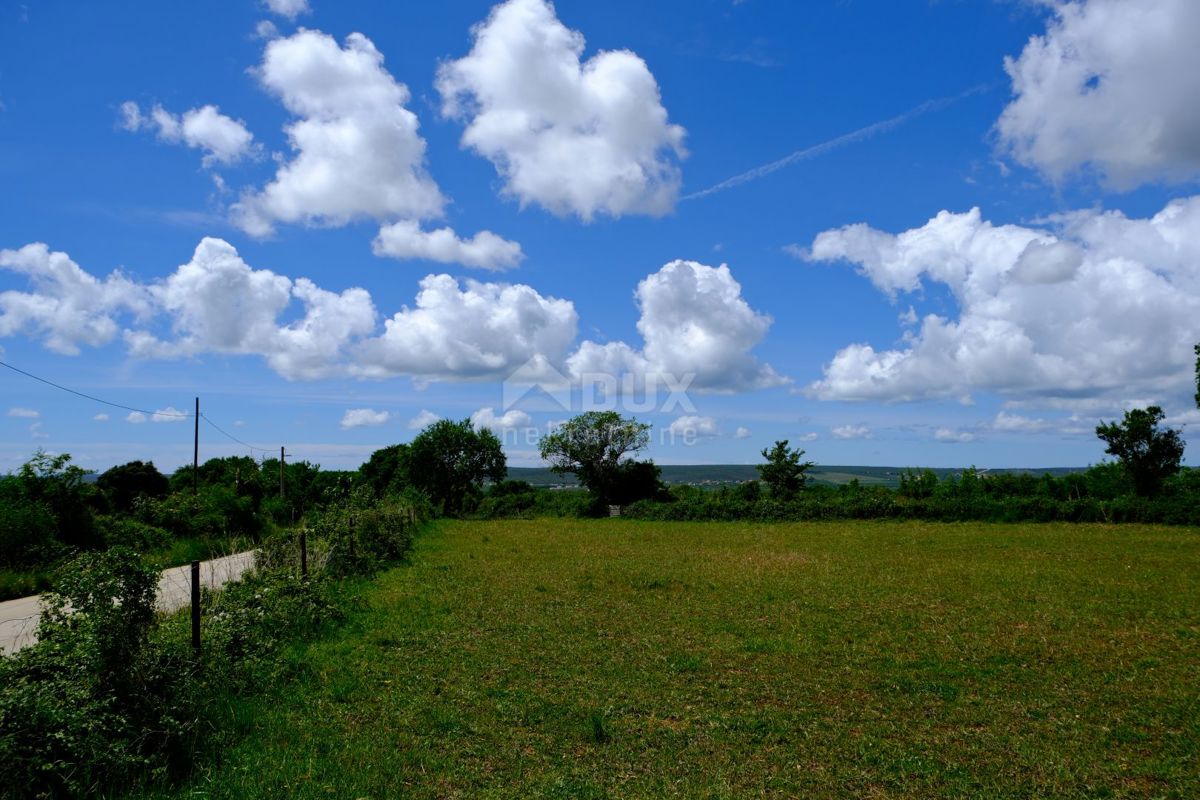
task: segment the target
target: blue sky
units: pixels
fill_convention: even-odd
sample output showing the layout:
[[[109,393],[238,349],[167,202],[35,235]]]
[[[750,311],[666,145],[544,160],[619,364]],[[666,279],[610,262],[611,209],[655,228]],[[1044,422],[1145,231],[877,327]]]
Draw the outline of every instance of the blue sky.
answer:
[[[334,3],[298,0],[104,4],[2,0],[0,15],[0,341],[5,362],[80,391],[145,411],[187,411],[198,393],[206,416],[241,441],[333,467],[355,467],[376,447],[412,438],[422,414],[474,419],[505,434],[511,464],[536,464],[536,433],[584,406],[596,374],[662,387],[664,375],[686,386],[689,405],[637,412],[656,429],[650,454],[661,463],[749,463],[776,438],[803,442],[810,458],[826,464],[1032,466],[1086,465],[1104,457],[1093,427],[1134,404],[1161,403],[1177,426],[1199,420],[1191,400],[1191,345],[1200,339],[1200,147],[1200,14],[1189,0],[1054,2],[682,2]],[[98,469],[138,457],[169,469],[191,459],[191,421],[139,419],[1,370],[0,470],[15,468],[38,446]],[[526,364],[576,384],[568,409],[533,399],[506,408],[504,377]],[[204,425],[203,457],[249,451]],[[752,171],[800,152],[775,171]]]

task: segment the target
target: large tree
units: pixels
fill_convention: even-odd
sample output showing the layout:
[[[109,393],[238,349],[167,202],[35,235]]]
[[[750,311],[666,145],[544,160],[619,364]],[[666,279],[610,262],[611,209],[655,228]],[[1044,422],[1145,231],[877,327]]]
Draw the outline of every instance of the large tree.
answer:
[[[459,421],[441,420],[425,428],[408,446],[408,462],[409,478],[413,486],[426,492],[434,504],[447,514],[456,514],[462,511],[467,498],[477,494],[484,479],[503,480],[507,473],[506,460],[500,441],[493,432],[487,429],[476,430],[469,419]]]
[[[769,450],[764,448],[760,453],[767,463],[756,466],[762,480],[769,487],[772,497],[784,500],[792,499],[804,488],[806,481],[806,472],[814,463],[800,461],[805,451],[799,448],[790,449],[788,440],[779,440]]]
[[[1096,427],[1096,435],[1107,444],[1106,452],[1117,457],[1134,483],[1135,491],[1142,496],[1152,496],[1158,492],[1164,480],[1179,471],[1185,445],[1179,431],[1171,428],[1160,429],[1159,424],[1166,416],[1160,407],[1152,406],[1145,409],[1132,409],[1126,412],[1122,422],[1102,423]]]
[[[539,444],[540,456],[547,461],[555,472],[574,474],[584,486],[603,502],[607,502],[615,497],[618,481],[622,476],[623,465],[629,455],[645,448],[649,442],[650,425],[621,417],[616,411],[592,411],[578,415],[541,440]]]
[[[97,485],[107,498],[113,511],[121,513],[130,513],[137,498],[144,496],[156,499],[166,496],[170,488],[168,479],[155,466],[152,462],[143,462],[139,460],[112,467],[98,477]]]

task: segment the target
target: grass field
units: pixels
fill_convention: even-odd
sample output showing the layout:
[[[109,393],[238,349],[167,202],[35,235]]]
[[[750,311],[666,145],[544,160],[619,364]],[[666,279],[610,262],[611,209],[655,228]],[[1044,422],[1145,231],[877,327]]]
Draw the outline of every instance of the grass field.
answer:
[[[365,608],[334,636],[291,653],[292,680],[232,708],[241,734],[224,758],[166,796],[354,798],[919,797],[1200,797],[1200,537],[1192,530],[1139,527],[861,523],[764,525],[545,520],[440,523],[420,538],[410,564],[386,573],[364,591]]]

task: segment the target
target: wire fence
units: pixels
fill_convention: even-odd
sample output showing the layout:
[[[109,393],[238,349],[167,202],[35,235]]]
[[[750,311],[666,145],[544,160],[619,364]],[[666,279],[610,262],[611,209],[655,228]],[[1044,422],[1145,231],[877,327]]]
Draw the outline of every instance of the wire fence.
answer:
[[[40,595],[0,602],[0,653],[10,654],[37,642],[37,629],[41,615]],[[239,580],[255,568],[258,551],[247,551],[202,562],[199,566],[200,587],[215,592],[228,583]],[[162,613],[171,613],[187,607],[191,602],[192,595],[191,564],[162,570],[157,586],[155,608]],[[327,550],[323,555],[315,552],[315,560],[309,563],[309,570],[322,569],[328,556]],[[301,559],[297,547],[296,564]]]

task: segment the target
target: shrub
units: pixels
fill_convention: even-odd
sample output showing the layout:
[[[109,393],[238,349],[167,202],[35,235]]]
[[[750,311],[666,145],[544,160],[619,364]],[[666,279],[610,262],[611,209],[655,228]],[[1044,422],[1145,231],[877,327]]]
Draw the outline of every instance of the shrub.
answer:
[[[141,564],[136,554],[124,547],[81,556],[66,564],[57,577],[54,592],[47,596],[38,632],[39,642],[0,662],[0,794],[10,797],[57,796],[91,796],[103,785],[128,781],[147,770],[165,773],[187,752],[182,743],[194,726],[195,708],[188,681],[190,667],[185,652],[151,642],[156,573]]]

